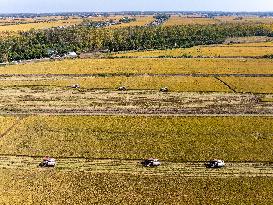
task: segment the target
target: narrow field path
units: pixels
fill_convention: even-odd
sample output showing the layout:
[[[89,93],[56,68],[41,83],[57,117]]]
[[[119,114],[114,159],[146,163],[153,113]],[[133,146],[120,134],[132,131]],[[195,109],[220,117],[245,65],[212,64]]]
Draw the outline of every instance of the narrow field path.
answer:
[[[14,169],[29,170],[38,169],[42,171],[55,169],[57,171],[78,171],[100,173],[130,173],[134,174],[157,175],[181,175],[187,177],[228,177],[251,176],[268,176],[273,177],[273,163],[263,162],[227,162],[225,168],[217,169],[209,169],[204,167],[204,162],[192,162],[178,163],[163,161],[161,166],[152,168],[143,167],[140,163],[140,160],[129,160],[107,159],[95,159],[73,158],[57,158],[57,164],[55,168],[39,168],[38,165],[41,160],[41,157],[15,156],[0,156],[0,169]]]

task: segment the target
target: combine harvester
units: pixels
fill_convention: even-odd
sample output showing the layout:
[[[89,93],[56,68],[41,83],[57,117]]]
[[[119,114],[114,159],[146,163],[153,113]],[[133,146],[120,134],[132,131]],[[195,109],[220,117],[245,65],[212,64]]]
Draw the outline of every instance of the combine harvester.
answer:
[[[146,167],[154,167],[162,165],[161,164],[159,160],[158,159],[150,158],[148,159],[147,159],[141,162],[142,165]]]
[[[205,164],[206,168],[221,168],[225,166],[225,164],[223,160],[219,160],[215,159],[210,161],[206,163]]]
[[[48,157],[50,156],[46,156],[42,159],[44,160],[38,165],[41,167],[55,167],[56,163],[56,160],[53,158]]]

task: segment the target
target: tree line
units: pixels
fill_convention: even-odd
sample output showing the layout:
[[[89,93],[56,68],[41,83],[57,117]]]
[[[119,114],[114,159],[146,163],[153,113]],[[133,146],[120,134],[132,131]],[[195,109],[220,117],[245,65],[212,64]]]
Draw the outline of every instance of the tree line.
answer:
[[[226,38],[231,37],[258,36],[272,36],[272,31],[263,25],[249,24],[220,24],[218,25],[200,25],[178,26],[164,27],[166,26],[148,27],[150,26],[130,27],[113,29],[109,28],[98,28],[79,26],[64,28],[55,28],[43,30],[31,30],[27,32],[22,32],[12,36],[6,36],[0,39],[0,62],[50,57],[52,50],[55,54],[62,55],[68,52],[73,51],[80,53],[85,52],[103,51],[110,52],[136,50],[159,49],[182,48],[191,47],[197,45],[205,45],[222,43]]]

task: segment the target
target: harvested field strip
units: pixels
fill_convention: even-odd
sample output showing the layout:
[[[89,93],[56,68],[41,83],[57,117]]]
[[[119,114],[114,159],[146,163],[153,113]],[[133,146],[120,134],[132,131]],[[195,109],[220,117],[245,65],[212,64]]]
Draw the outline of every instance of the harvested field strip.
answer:
[[[113,91],[109,90],[78,89],[64,88],[60,87],[31,86],[27,87],[3,87],[0,90],[1,101],[0,110],[1,115],[10,114],[25,114],[70,115],[158,115],[182,116],[189,115],[255,115],[269,115],[273,116],[273,101],[267,101],[273,98],[271,95],[244,94],[226,93],[204,93],[174,92],[162,93],[157,90],[152,91],[142,90]]]
[[[44,80],[65,78],[94,77],[149,77],[201,77],[273,77],[273,74],[265,74],[259,73],[255,74],[245,73],[221,73],[217,74],[209,73],[187,73],[159,74],[150,74],[138,73],[140,74],[130,73],[105,73],[103,74],[0,74],[0,80],[19,80],[23,81]]]
[[[227,83],[229,85],[238,92],[245,93],[243,92],[260,93],[273,93],[273,78],[271,77],[259,77],[255,78],[239,77],[221,77],[220,79]]]
[[[24,170],[0,169],[0,203],[5,204],[71,204],[131,204],[129,205],[148,204],[216,204],[273,204],[273,199],[271,194],[273,185],[271,177],[246,177],[222,178],[212,177],[196,178],[184,177],[178,174],[172,175],[151,175],[120,173],[95,173],[76,171],[64,172],[53,170]]]
[[[154,168],[148,168],[144,167],[140,164],[141,160],[130,160],[108,159],[98,159],[68,158],[59,158],[55,169],[58,171],[75,171],[99,173],[121,173],[149,175],[168,175],[178,174],[185,177],[216,177],[220,178],[225,177],[253,176],[269,176],[273,177],[273,164],[266,162],[246,162],[236,163],[226,162],[226,167],[219,169],[208,169],[205,167],[203,162],[192,162],[176,163],[163,161],[161,166]],[[41,157],[15,156],[0,156],[0,169],[17,169],[24,170],[45,169],[47,168],[39,168],[38,165],[41,161]]]
[[[153,76],[155,77],[148,76],[144,77],[140,76],[134,77],[101,77],[79,78],[75,78],[55,80],[46,79],[42,80],[37,80],[29,81],[31,80],[20,81],[16,81],[8,80],[0,81],[0,86],[53,86],[68,87],[74,84],[80,84],[82,88],[93,89],[116,89],[120,86],[124,86],[131,90],[158,90],[162,87],[168,87],[170,91],[183,92],[229,92],[229,89],[224,85],[217,81],[216,79],[208,77],[181,77],[177,76],[169,77],[163,77]]]
[[[212,158],[219,158],[228,161],[273,161],[272,153],[273,121],[273,117],[172,117],[104,116],[32,116],[26,118],[0,141],[0,154],[11,155],[25,155],[38,156],[49,155],[57,157],[77,157],[94,158],[139,159],[153,156],[163,160],[175,162],[194,161],[205,161]]]
[[[8,75],[19,74],[114,74],[127,74],[125,73],[134,74],[196,74],[200,73],[207,74],[273,74],[273,59],[78,59],[76,60],[52,61],[48,62],[32,63],[15,65],[0,67],[0,71],[1,75],[8,74]]]

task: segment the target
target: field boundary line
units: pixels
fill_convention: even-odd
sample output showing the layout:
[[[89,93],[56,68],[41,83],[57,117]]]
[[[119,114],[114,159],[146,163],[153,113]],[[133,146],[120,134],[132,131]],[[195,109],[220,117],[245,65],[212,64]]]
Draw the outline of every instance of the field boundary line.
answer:
[[[234,89],[228,84],[224,81],[218,77],[214,77],[215,79],[219,81],[219,82],[227,87],[228,87],[228,89],[234,92],[235,93],[236,93],[238,92]]]

